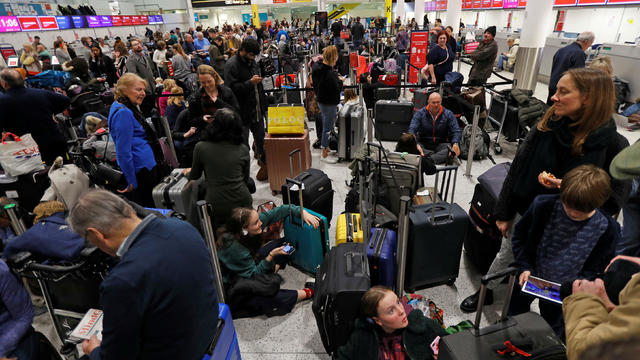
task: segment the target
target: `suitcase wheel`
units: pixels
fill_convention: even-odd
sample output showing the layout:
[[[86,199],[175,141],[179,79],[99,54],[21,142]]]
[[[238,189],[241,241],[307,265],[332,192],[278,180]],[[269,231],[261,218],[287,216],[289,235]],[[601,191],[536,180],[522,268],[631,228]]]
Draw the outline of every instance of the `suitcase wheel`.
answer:
[[[451,286],[453,286],[455,283],[456,282],[456,278],[450,278],[452,279],[448,279],[446,283],[446,285]]]

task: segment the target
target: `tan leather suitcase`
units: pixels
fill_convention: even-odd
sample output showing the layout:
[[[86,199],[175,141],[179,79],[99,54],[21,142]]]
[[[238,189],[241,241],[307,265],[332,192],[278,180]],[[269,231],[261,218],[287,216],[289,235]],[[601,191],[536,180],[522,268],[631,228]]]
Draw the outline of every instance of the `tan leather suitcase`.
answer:
[[[266,155],[266,161],[269,177],[270,189],[275,193],[281,191],[283,183],[284,185],[287,177],[293,178],[298,174],[310,168],[312,165],[309,135],[309,130],[305,128],[303,136],[275,135],[266,134],[264,146]],[[293,173],[291,175],[289,155],[292,151],[300,148],[302,155],[302,169],[299,169],[300,166],[298,161],[293,161]]]

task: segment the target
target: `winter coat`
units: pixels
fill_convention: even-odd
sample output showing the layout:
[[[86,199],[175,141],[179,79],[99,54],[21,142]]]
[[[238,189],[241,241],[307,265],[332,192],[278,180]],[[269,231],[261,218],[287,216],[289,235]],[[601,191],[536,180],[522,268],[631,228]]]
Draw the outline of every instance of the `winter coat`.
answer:
[[[483,41],[480,42],[477,48],[470,56],[474,63],[470,71],[469,77],[469,81],[477,81],[485,83],[492,73],[493,68],[498,52],[498,46],[496,41],[492,40],[489,44]]]
[[[409,127],[409,133],[415,134],[419,142],[423,143],[427,143],[435,145],[442,143],[460,144],[461,139],[461,132],[454,114],[449,110],[443,107],[441,114],[440,112],[434,121],[426,106],[414,114]]]
[[[340,93],[342,89],[342,82],[339,78],[337,73],[333,69],[332,67],[321,62],[318,62],[313,65],[312,72],[313,87],[316,95],[317,102],[324,105],[337,105],[340,101]]]

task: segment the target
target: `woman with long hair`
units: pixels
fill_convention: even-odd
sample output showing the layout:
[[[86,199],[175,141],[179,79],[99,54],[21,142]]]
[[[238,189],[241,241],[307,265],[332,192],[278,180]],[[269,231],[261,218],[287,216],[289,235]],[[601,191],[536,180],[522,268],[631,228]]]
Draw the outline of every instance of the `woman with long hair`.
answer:
[[[554,104],[545,114],[541,121],[529,133],[518,151],[505,180],[494,211],[497,226],[504,235],[501,248],[487,273],[495,273],[512,264],[514,259],[510,238],[515,224],[527,210],[537,195],[558,193],[562,182],[562,177],[571,170],[580,165],[590,164],[609,172],[609,166],[616,154],[629,145],[628,140],[616,132],[616,124],[612,117],[615,98],[614,86],[609,75],[599,70],[584,68],[576,68],[566,71],[559,81],[557,91],[552,97]],[[611,179],[611,195],[601,209],[610,216],[616,216],[630,193],[630,183],[623,181]],[[461,310],[470,312],[476,310],[478,299],[478,292],[465,299],[461,305]],[[498,284],[500,280],[489,282],[486,304],[492,303],[492,291]]]
[[[129,53],[127,47],[123,42],[115,43],[114,50],[114,64],[118,78],[124,75],[127,71],[126,64],[128,57]]]
[[[188,82],[191,75],[192,77],[191,64],[190,60],[180,44],[175,44],[172,46],[175,56],[171,57],[171,61],[174,73],[174,78],[179,85],[184,89]]]
[[[20,57],[20,63],[25,69],[28,73],[33,74],[38,73],[42,71],[42,66],[39,61],[37,52],[31,44],[25,43],[23,46],[23,51]]]
[[[92,46],[91,53],[92,51],[92,56],[89,62],[89,66],[91,71],[96,78],[100,78],[105,77],[103,81],[107,81],[110,86],[114,86],[118,79],[115,66],[112,59],[106,55],[102,53],[101,47],[97,46]]]

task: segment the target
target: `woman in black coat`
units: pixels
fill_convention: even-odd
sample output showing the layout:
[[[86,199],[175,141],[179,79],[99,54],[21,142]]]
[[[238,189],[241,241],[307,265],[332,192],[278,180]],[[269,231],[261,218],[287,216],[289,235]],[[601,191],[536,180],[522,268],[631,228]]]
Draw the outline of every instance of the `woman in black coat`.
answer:
[[[89,64],[90,69],[96,78],[105,77],[110,87],[114,86],[118,80],[115,66],[111,58],[103,54],[101,49],[98,45],[91,48],[92,55]]]
[[[629,145],[628,141],[616,131],[616,125],[612,117],[615,95],[614,86],[610,76],[599,70],[580,68],[575,68],[566,72],[558,83],[558,90],[552,97],[554,104],[547,112],[539,123],[529,133],[518,151],[505,180],[494,211],[497,226],[504,236],[501,248],[488,271],[493,274],[514,262],[511,240],[506,234],[512,234],[513,226],[527,210],[537,195],[558,193],[564,175],[579,165],[592,164],[608,172],[611,161],[621,150]],[[616,216],[630,194],[630,182],[611,179],[611,195],[601,209],[610,216]],[[478,299],[478,292],[465,299],[461,305],[462,311],[475,311]],[[498,283],[490,283],[488,288],[494,288]]]
[[[322,152],[321,160],[326,161],[337,162],[337,159],[329,160],[329,135],[334,127],[334,123],[337,113],[337,107],[340,101],[340,95],[342,88],[342,83],[343,79],[333,69],[338,60],[338,52],[336,46],[332,45],[326,48],[323,52],[323,60],[314,64],[312,70],[312,82],[318,106],[322,114],[323,124],[323,131],[321,140]]]
[[[431,76],[431,84],[439,84],[445,80],[445,73],[453,71],[453,62],[455,58],[455,54],[450,47],[448,43],[449,38],[446,32],[442,31],[438,33],[437,44],[432,45],[428,53],[427,60],[428,65],[427,68]]]

